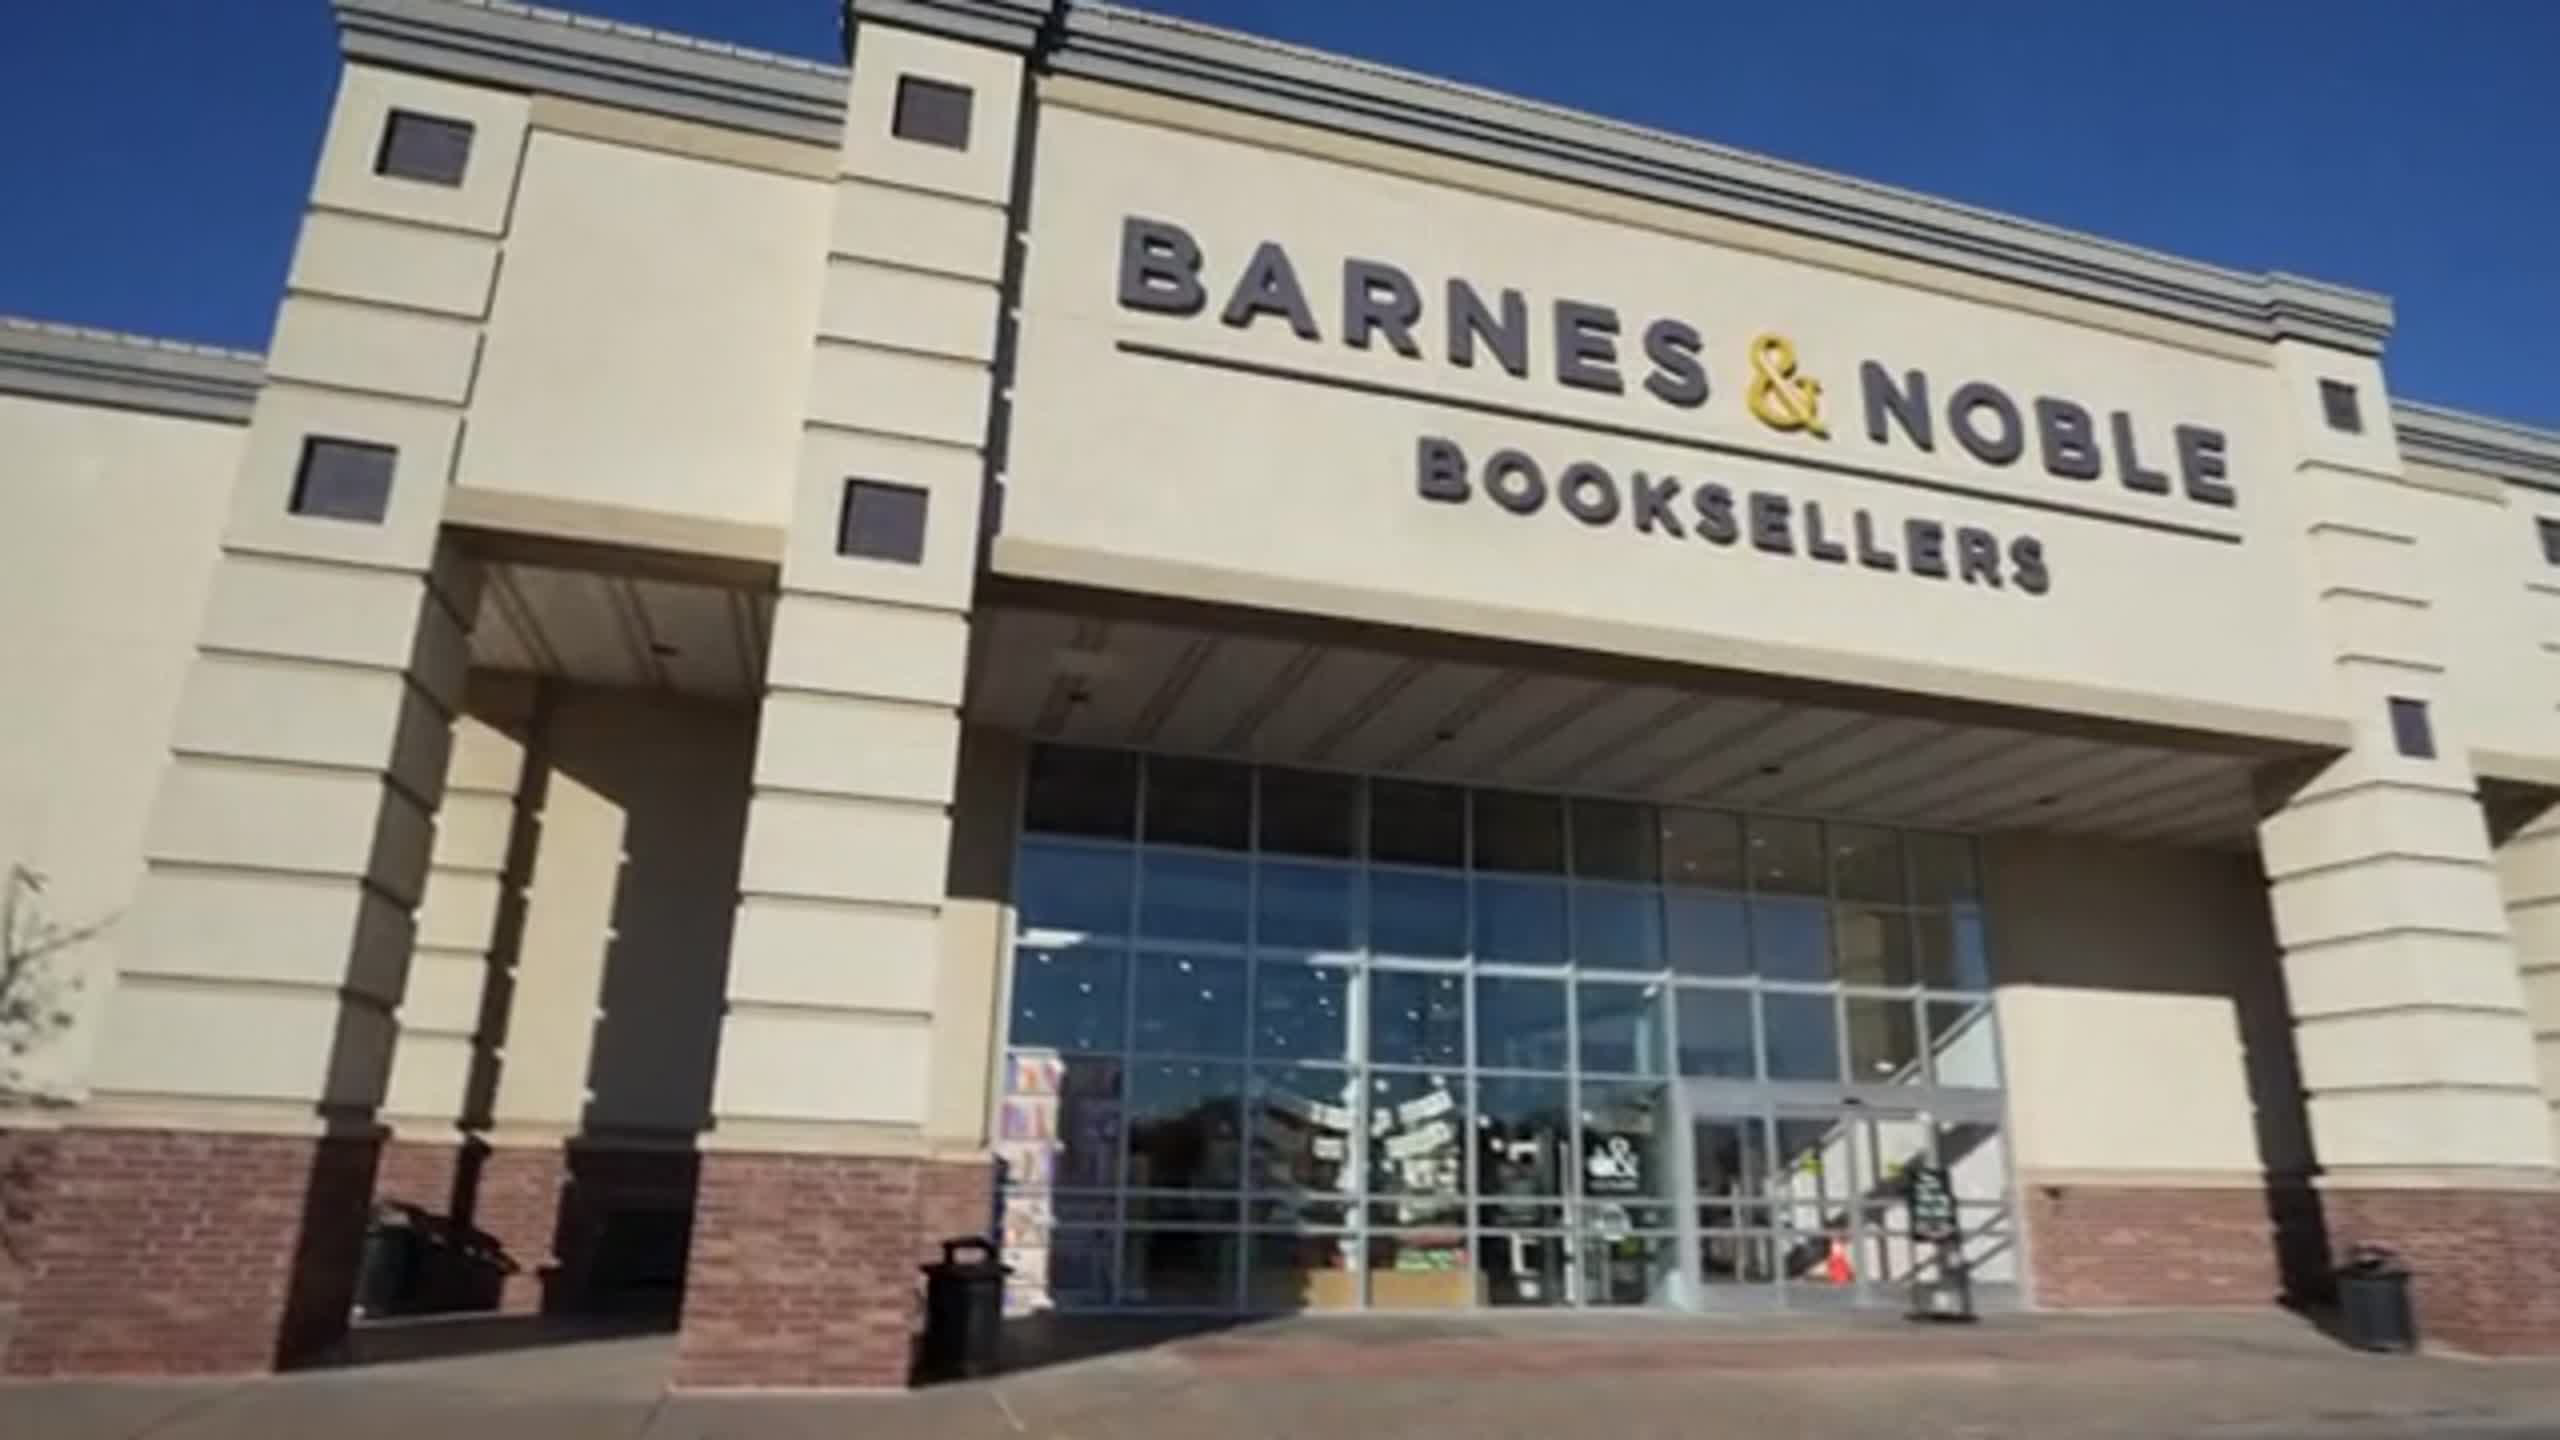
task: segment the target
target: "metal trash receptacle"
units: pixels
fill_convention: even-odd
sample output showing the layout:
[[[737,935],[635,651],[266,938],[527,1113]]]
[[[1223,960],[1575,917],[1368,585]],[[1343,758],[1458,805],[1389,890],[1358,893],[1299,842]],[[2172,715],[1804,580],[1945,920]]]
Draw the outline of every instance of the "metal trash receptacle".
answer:
[[[923,1267],[927,1280],[924,1329],[918,1359],[918,1379],[928,1382],[976,1378],[994,1374],[998,1367],[1004,1286],[1009,1270],[997,1260],[993,1241],[975,1236],[954,1238],[942,1242],[943,1259]],[[961,1254],[974,1250],[979,1258],[964,1261]]]
[[[2395,1253],[2379,1247],[2361,1246],[2351,1250],[2347,1262],[2335,1273],[2344,1339],[2356,1349],[2377,1352],[2412,1352],[2417,1348],[2418,1334],[2410,1290],[2411,1271]]]
[[[387,1204],[376,1208],[364,1235],[354,1307],[358,1316],[370,1318],[399,1313],[417,1299],[424,1257],[424,1242],[415,1213],[405,1206]]]

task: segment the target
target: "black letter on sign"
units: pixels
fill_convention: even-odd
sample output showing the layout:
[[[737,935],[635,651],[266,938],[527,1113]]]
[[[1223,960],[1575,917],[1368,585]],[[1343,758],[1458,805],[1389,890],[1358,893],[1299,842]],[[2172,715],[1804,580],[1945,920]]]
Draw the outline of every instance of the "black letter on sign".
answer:
[[[1696,329],[1681,321],[1664,317],[1649,325],[1644,334],[1644,349],[1655,368],[1645,381],[1645,388],[1665,403],[1682,408],[1694,408],[1704,403],[1709,395],[1708,379],[1698,356],[1704,342]]]
[[[2128,412],[2118,411],[2111,414],[2111,428],[2123,486],[2132,491],[2156,494],[2168,494],[2170,487],[2166,473],[2145,468],[2138,458],[2131,418]]]
[[[1853,528],[1859,562],[1865,567],[1887,572],[1898,571],[1900,562],[1894,553],[1879,546],[1875,539],[1873,517],[1862,507],[1853,516]]]
[[[1482,482],[1486,491],[1499,505],[1517,514],[1532,514],[1542,506],[1546,497],[1546,485],[1540,470],[1531,458],[1516,450],[1503,450],[1488,459]]]
[[[2227,482],[2226,440],[2222,432],[2207,427],[2180,425],[2174,431],[2185,493],[2189,499],[2205,504],[2228,507],[2236,503],[2235,491]]]
[[[1635,526],[1639,533],[1650,533],[1659,528],[1675,538],[1684,538],[1685,531],[1672,507],[1679,493],[1680,483],[1675,477],[1665,477],[1658,482],[1651,480],[1640,470],[1630,475],[1630,498]]]
[[[1256,249],[1221,315],[1221,321],[1232,328],[1247,328],[1260,314],[1285,315],[1293,331],[1303,340],[1318,340],[1321,336],[1291,262],[1278,243],[1265,241]]]
[[[1867,430],[1872,441],[1879,444],[1887,443],[1889,435],[1886,419],[1892,417],[1921,452],[1934,450],[1933,422],[1928,406],[1928,388],[1926,375],[1915,369],[1907,371],[1904,387],[1896,391],[1888,371],[1872,360],[1862,363],[1860,373]]]
[[[1606,525],[1618,517],[1620,502],[1613,478],[1599,465],[1588,462],[1576,462],[1568,467],[1558,479],[1557,498],[1564,508],[1577,519],[1594,526]]]
[[[1731,546],[1739,536],[1734,507],[1734,497],[1728,488],[1719,484],[1708,483],[1700,485],[1693,493],[1693,501],[1697,514],[1698,533],[1701,537],[1718,546]]]
[[[1620,329],[1618,315],[1610,308],[1562,299],[1554,304],[1557,379],[1565,386],[1621,394],[1624,385],[1616,370],[1616,349],[1614,339]]]
[[[2021,536],[2011,542],[2010,557],[2019,589],[2030,595],[2043,595],[2050,589],[2050,578],[2041,541],[2034,536]]]
[[[1966,583],[1984,583],[1993,588],[2001,588],[2000,555],[1997,538],[1988,531],[1972,527],[1960,527],[1956,532],[1959,574]]]
[[[2013,401],[1992,384],[1976,381],[1959,387],[1949,401],[1950,424],[1960,444],[1980,462],[2003,466],[2017,460],[2023,451],[2024,439],[2021,417]],[[1999,418],[1997,438],[1983,435],[1974,422],[1976,410],[1988,408]]]
[[[1186,316],[1201,312],[1207,295],[1197,276],[1204,260],[1195,238],[1178,225],[1131,216],[1124,219],[1119,282],[1119,303],[1127,309]]]
[[[1753,545],[1759,549],[1774,553],[1792,554],[1794,549],[1791,525],[1791,503],[1785,495],[1769,492],[1752,492],[1748,502]]]
[[[1352,259],[1344,264],[1344,339],[1352,348],[1367,349],[1372,328],[1382,332],[1396,351],[1409,358],[1420,358],[1421,350],[1412,335],[1412,326],[1421,316],[1422,302],[1411,278],[1402,270],[1387,263]]]
[[[2067,400],[2041,396],[2034,403],[2042,460],[2047,471],[2055,477],[2090,481],[2101,474],[2101,459],[2096,446],[2092,419],[2087,409]]]
[[[1944,546],[1946,537],[1943,526],[1937,522],[1913,518],[1906,523],[1905,536],[1911,574],[1944,579],[1948,575]]]
[[[1528,377],[1528,323],[1526,305],[1520,290],[1506,288],[1500,293],[1501,313],[1498,321],[1487,309],[1478,293],[1465,280],[1453,278],[1447,286],[1448,303],[1449,359],[1454,366],[1473,368],[1476,339],[1484,340],[1503,369],[1518,379]]]
[[[1453,442],[1443,438],[1424,436],[1417,442],[1417,492],[1426,499],[1450,502],[1462,502],[1470,498],[1471,492],[1467,479],[1467,463],[1463,450]]]
[[[1803,506],[1806,537],[1806,552],[1812,559],[1833,563],[1846,563],[1849,557],[1847,549],[1837,541],[1826,536],[1823,526],[1823,515],[1818,502],[1808,501]]]

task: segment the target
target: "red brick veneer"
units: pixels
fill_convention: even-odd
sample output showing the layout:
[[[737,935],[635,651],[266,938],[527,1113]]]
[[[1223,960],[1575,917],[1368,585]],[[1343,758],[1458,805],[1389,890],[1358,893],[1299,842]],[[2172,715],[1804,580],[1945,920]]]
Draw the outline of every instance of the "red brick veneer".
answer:
[[[2414,1299],[2423,1340],[2493,1354],[2560,1353],[2560,1190],[2357,1189],[2332,1187],[2322,1193],[2332,1247],[2342,1259],[2352,1246],[2371,1242],[2397,1251],[2414,1270]]]
[[[2270,1306],[2282,1293],[2276,1231],[2263,1188],[2129,1187],[2037,1184],[2031,1178],[2021,1183],[2035,1304],[2047,1308]]]
[[[713,1151],[703,1155],[674,1380],[690,1387],[895,1387],[909,1383],[919,1306],[920,1263],[939,1256],[939,1241],[954,1235],[987,1233],[992,1207],[992,1168],[988,1162]]]
[[[344,1335],[380,1142],[375,1137],[308,1137],[68,1128],[35,1144],[45,1153],[23,1207],[20,1312],[0,1368],[17,1375],[186,1375],[259,1373],[320,1354]]]
[[[480,1232],[496,1242],[512,1268],[501,1278],[494,1309],[506,1314],[532,1314],[560,1308],[560,1217],[568,1167],[557,1145],[492,1147],[473,1140],[441,1141],[394,1140],[386,1144],[374,1198],[408,1204]],[[424,1297],[429,1308],[488,1308],[486,1296],[435,1294]]]

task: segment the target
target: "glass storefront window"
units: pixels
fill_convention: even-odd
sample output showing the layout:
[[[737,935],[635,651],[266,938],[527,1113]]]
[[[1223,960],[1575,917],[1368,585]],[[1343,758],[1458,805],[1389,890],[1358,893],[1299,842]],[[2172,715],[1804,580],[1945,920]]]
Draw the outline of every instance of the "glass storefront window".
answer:
[[[1509,976],[1481,975],[1475,979],[1476,1021],[1475,1063],[1481,1068],[1562,1072],[1569,1068],[1570,1033],[1564,984],[1558,981]]]
[[[2009,1164],[1998,1123],[2001,1078],[1977,860],[1971,840],[1881,827],[1044,746],[1034,748],[1013,890],[1017,921],[996,1121],[1010,1310],[1102,1306],[1193,1310],[1886,1302],[1936,1258],[1910,1240],[1896,1197],[1904,1167],[1930,1158],[1949,1167],[1982,1285],[2014,1284]]]
[[[1349,1058],[1353,994],[1361,972],[1343,965],[1323,965],[1266,957],[1255,962],[1252,1008],[1253,1050],[1258,1058],[1340,1062]]]
[[[1447,1066],[1462,1067],[1465,1063],[1465,976],[1443,972],[1378,970],[1370,975],[1368,1060],[1382,1064]]]
[[[1246,1026],[1246,964],[1240,957],[1142,955],[1137,959],[1132,1049],[1146,1053],[1240,1058],[1244,1053]]]

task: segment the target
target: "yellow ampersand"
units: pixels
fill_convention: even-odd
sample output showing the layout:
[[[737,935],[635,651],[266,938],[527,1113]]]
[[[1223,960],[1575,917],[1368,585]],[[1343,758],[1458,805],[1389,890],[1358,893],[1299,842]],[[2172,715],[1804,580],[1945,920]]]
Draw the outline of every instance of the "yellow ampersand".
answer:
[[[1756,418],[1778,431],[1804,431],[1820,438],[1827,438],[1827,429],[1820,417],[1821,382],[1810,378],[1796,378],[1797,357],[1790,340],[1773,333],[1763,333],[1753,340],[1750,351],[1753,374],[1746,393],[1746,405]]]

